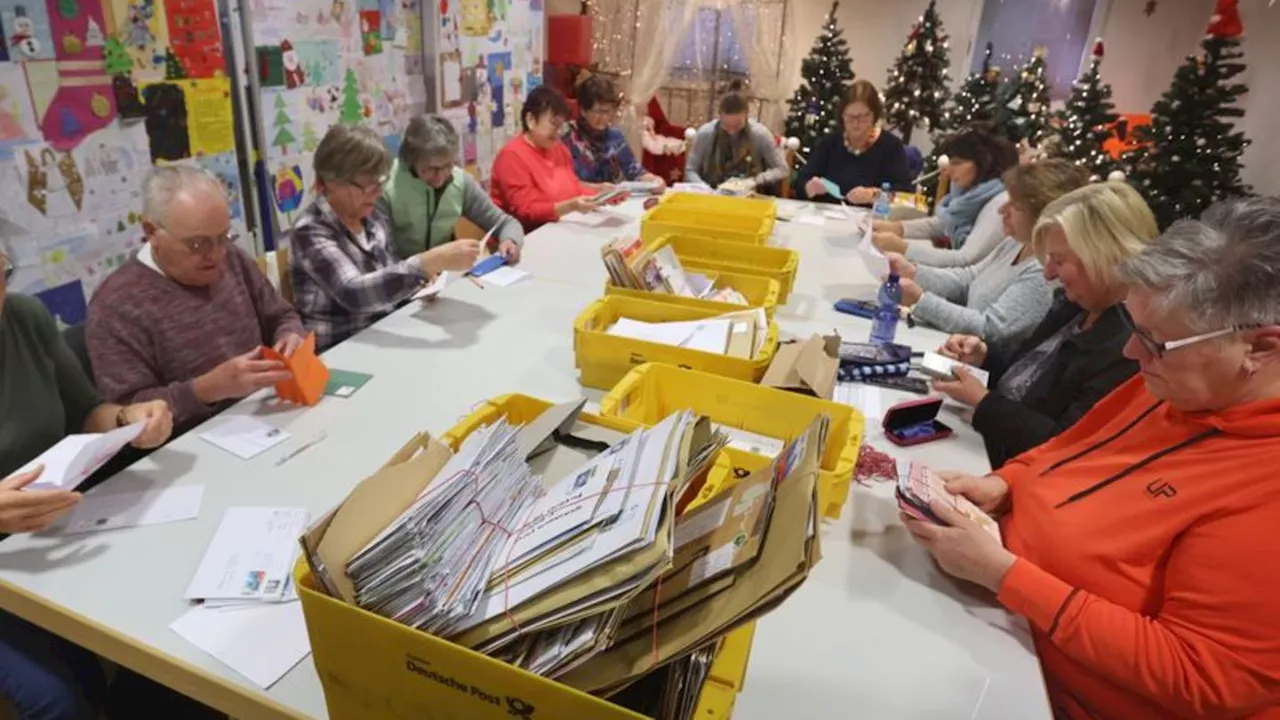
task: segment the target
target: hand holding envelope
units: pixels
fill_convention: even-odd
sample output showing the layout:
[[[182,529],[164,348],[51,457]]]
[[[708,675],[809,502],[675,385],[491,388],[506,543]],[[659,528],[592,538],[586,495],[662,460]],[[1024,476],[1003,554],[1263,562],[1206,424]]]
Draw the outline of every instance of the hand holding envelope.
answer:
[[[329,370],[315,353],[315,335],[311,332],[289,358],[270,348],[262,348],[263,359],[275,361],[283,365],[289,377],[276,383],[275,388],[278,397],[301,405],[313,406],[319,402],[329,379]]]
[[[60,489],[28,489],[27,486],[39,479],[45,469],[42,465],[33,469],[12,475],[0,482],[0,532],[8,534],[24,532],[35,532],[45,529],[54,522],[65,512],[80,502],[81,493]]]

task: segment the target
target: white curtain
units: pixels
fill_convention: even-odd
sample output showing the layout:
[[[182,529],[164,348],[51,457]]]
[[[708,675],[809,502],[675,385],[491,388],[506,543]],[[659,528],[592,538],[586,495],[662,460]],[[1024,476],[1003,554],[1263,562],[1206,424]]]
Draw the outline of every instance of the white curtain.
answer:
[[[787,85],[801,57],[796,53],[787,53],[782,50],[794,36],[794,13],[793,2],[754,2],[750,0],[722,0],[733,23],[741,51],[745,57],[750,78],[750,94],[763,102],[759,120],[777,133],[782,132],[785,101],[791,90]]]

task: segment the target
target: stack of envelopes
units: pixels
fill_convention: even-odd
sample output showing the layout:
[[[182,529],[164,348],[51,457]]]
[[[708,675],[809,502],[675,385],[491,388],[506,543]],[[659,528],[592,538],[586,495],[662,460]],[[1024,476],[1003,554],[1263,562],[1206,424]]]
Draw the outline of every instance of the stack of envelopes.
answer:
[[[578,420],[582,401],[551,408],[529,424],[518,428],[501,421],[471,432],[456,453],[430,438],[415,438],[415,449],[358,486],[343,504],[303,539],[309,564],[326,592],[376,613],[576,687],[601,694],[616,692],[651,670],[711,646],[724,634],[758,617],[797,587],[817,560],[815,486],[827,420],[820,418],[770,465],[677,519],[674,500],[695,488],[727,441],[706,420],[681,410],[652,427],[625,433]]]

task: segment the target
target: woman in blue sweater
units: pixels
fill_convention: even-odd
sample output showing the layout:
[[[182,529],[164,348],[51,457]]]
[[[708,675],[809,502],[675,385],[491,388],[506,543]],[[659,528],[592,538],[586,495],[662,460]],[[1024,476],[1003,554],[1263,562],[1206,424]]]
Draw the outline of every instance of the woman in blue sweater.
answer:
[[[839,110],[843,131],[826,136],[811,153],[806,166],[801,170],[796,185],[800,197],[821,202],[869,205],[874,202],[883,184],[887,182],[894,189],[909,190],[912,186],[905,146],[896,135],[882,130],[878,125],[883,113],[882,99],[874,85],[865,80],[856,80],[841,98]],[[832,192],[838,188],[839,196]]]

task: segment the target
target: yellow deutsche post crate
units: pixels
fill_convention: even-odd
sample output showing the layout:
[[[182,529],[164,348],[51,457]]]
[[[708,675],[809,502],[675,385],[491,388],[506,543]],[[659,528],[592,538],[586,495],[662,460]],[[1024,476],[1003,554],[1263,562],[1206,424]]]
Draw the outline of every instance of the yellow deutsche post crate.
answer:
[[[754,246],[705,238],[687,234],[672,234],[659,237],[648,244],[655,250],[667,245],[671,245],[683,266],[730,273],[762,276],[778,281],[780,293],[778,299],[778,305],[785,304],[794,285],[795,277],[799,264],[799,254],[791,249],[762,246]]]
[[[825,414],[830,422],[827,439],[821,455],[818,489],[820,507],[826,517],[838,517],[847,498],[864,434],[864,417],[850,406],[799,394],[667,365],[649,364],[634,369],[601,400],[601,414],[653,425],[679,409],[688,409],[717,423],[788,442],[809,427],[815,415]],[[752,472],[758,466],[752,465],[744,469]]]
[[[329,718],[333,720],[396,720],[407,717],[454,717],[481,720],[503,720],[513,717],[588,718],[604,720],[645,720],[643,715],[343,602],[319,591],[305,559],[301,557],[293,570],[310,637],[314,664],[323,686]],[[725,693],[745,673],[754,622],[727,635],[700,698],[699,709],[706,708],[709,714],[698,717],[728,717],[734,697]],[[523,395],[504,395],[485,402],[439,439],[455,450],[470,433],[504,415],[512,423],[529,423],[554,403]],[[579,421],[629,433],[641,425],[624,419],[581,413]]]
[[[645,213],[641,223],[641,237],[647,243],[664,234],[677,233],[756,245],[766,245],[771,238],[776,222],[776,202],[771,200],[685,193],[672,193],[656,206]]]
[[[620,318],[651,322],[690,321],[722,315],[722,311],[614,295],[610,295],[595,301],[576,318],[574,324],[575,363],[580,372],[580,382],[587,387],[608,390],[635,366],[647,363],[665,363],[757,383],[767,370],[778,347],[778,327],[773,321],[769,321],[764,341],[755,357],[747,359],[611,335],[607,331]],[[735,312],[746,309],[734,305]]]
[[[739,292],[748,301],[748,305],[744,305],[692,298],[665,293],[652,292],[620,287],[606,280],[605,294],[622,296],[716,310],[722,313],[731,312],[749,307],[760,307],[764,310],[769,320],[773,319],[780,292],[780,287],[777,281],[761,276],[730,273],[721,273],[715,270],[694,265],[687,265],[685,269],[694,271],[712,278],[715,288],[731,288]]]

